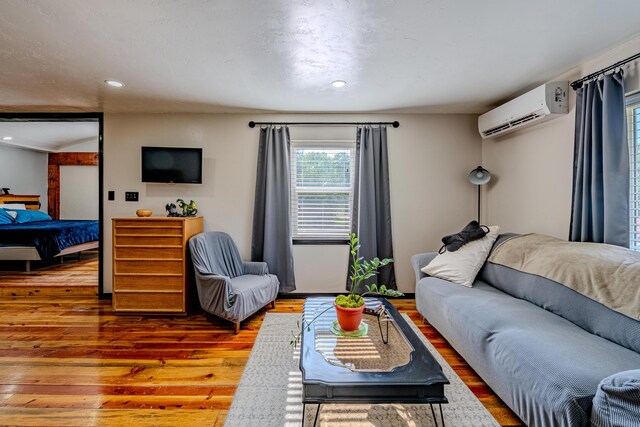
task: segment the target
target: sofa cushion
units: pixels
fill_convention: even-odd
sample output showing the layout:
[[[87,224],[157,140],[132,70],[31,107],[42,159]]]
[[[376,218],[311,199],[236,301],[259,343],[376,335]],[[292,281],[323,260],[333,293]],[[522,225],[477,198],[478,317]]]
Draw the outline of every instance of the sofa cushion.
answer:
[[[259,275],[246,274],[231,279],[232,294],[231,298],[234,303],[233,312],[237,319],[244,319],[277,298],[279,282],[276,276],[271,274]]]
[[[478,275],[479,279],[510,295],[530,302],[568,320],[589,332],[607,339],[636,352],[640,352],[640,322],[615,311],[557,282],[535,275],[522,272],[503,266],[490,263],[486,263]],[[511,235],[501,235],[496,242],[496,246],[504,239]]]
[[[585,331],[571,322],[524,300],[515,298],[479,280],[470,288],[452,286],[445,281],[429,277],[419,281],[416,288],[416,302],[418,309],[445,337],[487,383],[529,426],[588,426],[591,403],[600,381],[611,374],[640,366],[640,354]]]
[[[640,370],[632,370],[617,373],[602,380],[598,387],[593,403],[591,422],[596,427],[627,427],[640,426]]]

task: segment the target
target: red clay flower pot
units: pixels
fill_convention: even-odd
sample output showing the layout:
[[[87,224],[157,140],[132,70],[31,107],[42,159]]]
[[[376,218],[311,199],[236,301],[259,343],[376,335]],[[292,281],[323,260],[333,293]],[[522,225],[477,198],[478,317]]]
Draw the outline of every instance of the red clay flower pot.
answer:
[[[334,303],[336,310],[337,319],[340,326],[343,331],[349,332],[357,330],[361,322],[365,305],[355,308],[347,308],[339,306]]]

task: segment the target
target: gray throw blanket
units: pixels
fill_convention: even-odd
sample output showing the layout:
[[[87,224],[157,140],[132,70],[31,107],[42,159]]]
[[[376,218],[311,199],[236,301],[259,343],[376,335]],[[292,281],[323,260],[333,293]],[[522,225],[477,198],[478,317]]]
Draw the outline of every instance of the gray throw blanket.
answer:
[[[640,319],[640,253],[616,246],[596,243],[569,242],[548,236],[536,234],[529,234],[513,237],[504,241],[494,249],[487,261],[520,271],[540,276],[560,283],[618,312],[637,320]]]
[[[190,239],[189,244],[192,258],[195,269],[195,277],[200,305],[205,311],[234,322],[242,321],[277,297],[279,283],[277,277],[268,273],[267,263],[261,262],[243,262],[233,240],[228,234],[221,232],[208,232],[198,234]]]
[[[221,232],[210,232],[192,240],[194,241],[190,245],[193,261],[197,273],[207,275],[211,274],[233,278],[244,274],[244,266],[240,255],[232,239],[228,234]]]

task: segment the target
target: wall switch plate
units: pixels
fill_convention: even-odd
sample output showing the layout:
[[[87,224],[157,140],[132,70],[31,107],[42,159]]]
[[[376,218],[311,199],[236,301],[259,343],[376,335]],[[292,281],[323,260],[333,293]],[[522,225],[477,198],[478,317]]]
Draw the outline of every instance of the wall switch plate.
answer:
[[[136,202],[137,202],[139,197],[139,193],[137,192],[125,192],[125,201]]]
[[[110,201],[114,201],[115,199],[115,191],[108,191],[108,200]]]

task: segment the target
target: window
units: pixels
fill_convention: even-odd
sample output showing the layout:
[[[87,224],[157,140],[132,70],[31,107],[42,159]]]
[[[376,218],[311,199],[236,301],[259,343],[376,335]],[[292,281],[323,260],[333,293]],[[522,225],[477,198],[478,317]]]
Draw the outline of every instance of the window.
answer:
[[[630,225],[630,248],[640,252],[640,94],[627,99],[627,108],[628,126],[630,150],[630,207],[629,211]]]
[[[355,141],[326,141],[320,142],[292,141],[291,170],[291,209],[292,235],[294,240],[330,240],[347,239],[350,231],[355,167]]]

